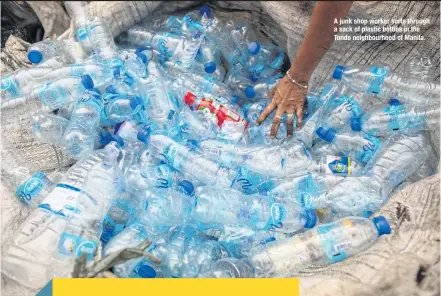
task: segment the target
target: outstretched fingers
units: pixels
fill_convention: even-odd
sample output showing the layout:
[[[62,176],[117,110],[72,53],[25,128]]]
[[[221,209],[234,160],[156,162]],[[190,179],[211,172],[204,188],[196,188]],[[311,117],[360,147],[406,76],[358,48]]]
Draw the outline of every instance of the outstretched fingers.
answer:
[[[256,121],[256,124],[257,126],[261,124],[268,116],[268,115],[272,113],[276,107],[276,105],[273,100],[265,109],[264,109]]]
[[[273,122],[271,127],[270,138],[275,138],[277,134],[281,121],[283,118],[284,110],[283,108],[279,106],[279,108],[277,109],[275,117],[274,116]]]

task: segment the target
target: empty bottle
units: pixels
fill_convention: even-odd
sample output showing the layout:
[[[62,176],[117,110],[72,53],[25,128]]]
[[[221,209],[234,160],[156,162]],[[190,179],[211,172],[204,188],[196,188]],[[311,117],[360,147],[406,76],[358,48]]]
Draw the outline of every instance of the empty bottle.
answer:
[[[144,21],[142,25],[151,31],[169,31],[173,33],[178,33],[181,31],[182,25],[182,18],[181,20],[178,16],[170,15],[161,15],[163,16],[158,16],[149,18]]]
[[[104,96],[105,102],[102,111],[101,117],[105,120],[107,120],[114,124],[122,122],[131,118],[135,114],[140,111],[144,103],[141,98],[137,95],[125,94],[107,94]]]
[[[87,5],[88,5],[87,1],[64,1],[64,5],[71,19],[72,19],[75,31],[75,35],[77,39],[80,43],[83,49],[86,53],[90,53],[93,49],[92,45],[87,35],[86,24],[87,26]]]
[[[396,100],[391,100],[390,105],[382,105],[376,106],[367,113],[358,118],[351,119],[351,126],[354,131],[362,131],[375,136],[387,136],[396,133],[408,132],[413,133],[423,130],[437,130],[439,127],[439,119],[440,115],[439,106],[428,107],[422,106],[417,106],[413,107],[408,105],[402,105]]]
[[[269,76],[268,74],[273,74],[277,70],[283,65],[285,55],[283,49],[277,46],[270,44],[261,44],[257,42],[252,42],[248,44],[248,52],[249,54],[247,66],[249,70],[253,75],[257,79],[262,77]]]
[[[106,22],[98,17],[95,16],[87,20],[86,31],[91,44],[94,51],[96,55],[100,61],[110,61],[116,58],[118,49],[114,41],[113,36]]]
[[[350,132],[344,132],[340,133],[336,130],[332,128],[326,129],[319,127],[316,131],[317,135],[324,141],[328,143],[322,147],[324,153],[320,153],[321,149],[319,148],[315,150],[319,154],[329,154],[334,155],[338,153],[354,158],[358,162],[363,165],[366,165],[374,155],[380,148],[382,144],[381,139],[367,134]]]
[[[210,116],[203,116],[206,114],[203,112],[195,112],[191,110],[188,106],[183,106],[178,116],[178,125],[181,131],[182,138],[190,140],[194,140],[198,141],[204,139],[215,138],[218,130],[217,119]]]
[[[86,92],[76,104],[70,121],[63,136],[63,144],[67,151],[71,154],[73,158],[78,159],[93,150],[98,127],[100,120],[100,115],[102,108],[101,93],[96,89]]]
[[[61,55],[63,51],[64,47],[63,41],[57,40],[45,40],[43,41],[37,42],[31,45],[28,49],[27,56],[29,61],[34,64],[38,64],[47,60],[53,57]]]
[[[250,261],[258,277],[286,276],[296,274],[301,270],[311,265],[324,265],[341,261],[367,249],[375,243],[379,236],[386,234],[390,234],[391,228],[387,220],[382,216],[378,216],[371,220],[359,217],[348,217],[329,224],[323,224],[305,232],[286,239],[268,243],[255,249],[253,253],[250,257]]]
[[[254,272],[252,267],[243,261],[239,259],[233,258],[223,258],[213,263],[209,271],[200,275],[199,278],[254,278]]]
[[[440,101],[439,90],[439,84],[431,83],[414,78],[405,78],[393,72],[386,67],[376,66],[369,66],[355,65],[346,67],[338,65],[334,70],[333,78],[341,80],[356,91],[374,94],[382,98],[387,99],[398,98],[403,104],[420,105],[428,106],[431,105],[439,105]]]

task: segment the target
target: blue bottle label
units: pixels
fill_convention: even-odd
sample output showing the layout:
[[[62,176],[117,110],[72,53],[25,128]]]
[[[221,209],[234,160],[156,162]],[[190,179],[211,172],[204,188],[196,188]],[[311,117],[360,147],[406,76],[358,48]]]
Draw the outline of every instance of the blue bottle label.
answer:
[[[352,173],[351,168],[351,158],[346,156],[332,156],[328,155],[327,157],[326,155],[326,161],[327,165],[326,168],[326,172],[330,174],[343,175],[349,175]]]
[[[392,131],[396,131],[405,128],[406,122],[402,121],[399,120],[399,116],[400,114],[404,114],[406,112],[406,108],[405,105],[394,105],[386,107],[383,110],[384,114],[389,115],[390,120],[388,123],[388,130]]]
[[[75,32],[76,36],[79,41],[85,40],[87,37],[87,31],[85,26],[80,28]]]
[[[285,220],[287,213],[286,209],[281,203],[273,202],[270,207],[270,212],[271,216],[267,222],[264,228],[264,230],[270,230],[275,231],[283,227],[283,223],[281,223]]]
[[[389,70],[385,68],[374,66],[373,65],[370,69],[371,75],[368,80],[369,82],[369,86],[366,93],[370,93],[379,94],[381,93],[381,89],[385,79],[389,72]]]
[[[59,183],[52,191],[43,201],[38,207],[52,212],[55,214],[66,217],[71,217],[74,213],[78,213],[80,211],[76,208],[77,200],[81,190],[73,186],[67,184]]]
[[[87,253],[87,261],[92,260],[95,253],[97,249],[98,244],[96,241],[88,240],[84,238],[64,231],[61,235],[58,245],[58,254],[64,257],[74,257],[79,258],[83,253]]]
[[[12,97],[17,97],[21,96],[21,93],[17,84],[17,83],[14,78],[10,75],[3,77],[0,79],[1,83],[1,92],[3,97],[3,94],[8,94]]]
[[[366,165],[379,148],[381,144],[381,139],[370,135],[365,135],[364,138],[367,142],[362,148],[363,150],[354,158],[361,163],[361,164]]]
[[[310,208],[312,204],[312,195],[314,195],[314,181],[312,175],[309,174],[299,182],[296,189],[297,194],[296,198],[300,205],[305,208]]]
[[[43,172],[38,172],[33,175],[21,185],[17,189],[15,193],[17,197],[19,197],[21,201],[28,205],[32,204],[33,198],[39,195],[45,186],[45,184],[52,184],[52,183]]]

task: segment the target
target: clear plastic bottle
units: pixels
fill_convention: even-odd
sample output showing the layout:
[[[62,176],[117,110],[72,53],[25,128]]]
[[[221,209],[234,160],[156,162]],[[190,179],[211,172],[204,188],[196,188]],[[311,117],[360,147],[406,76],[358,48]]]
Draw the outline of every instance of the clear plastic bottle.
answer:
[[[143,100],[137,95],[125,94],[105,94],[103,97],[105,102],[103,107],[101,116],[103,120],[108,120],[115,124],[120,123],[133,117],[133,115],[140,111],[144,104]]]
[[[394,133],[401,133],[406,132],[415,133],[422,130],[439,130],[439,123],[440,111],[439,106],[418,106],[402,105],[396,100],[392,100],[388,105],[378,105],[373,108],[359,118],[351,118],[351,124],[352,130],[359,131],[361,130],[369,134],[376,136],[388,136]]]
[[[152,17],[143,22],[142,26],[152,31],[168,31],[174,33],[178,33],[181,31],[182,25],[182,18],[181,20],[178,16],[172,15],[162,15],[160,16]]]
[[[1,176],[2,180],[15,194],[18,199],[24,204],[33,208],[36,208],[40,203],[49,193],[55,185],[46,175],[43,171],[39,171],[26,161],[24,157],[6,138],[2,136],[1,141]]]
[[[76,159],[80,159],[94,149],[94,145],[100,120],[100,115],[102,107],[101,93],[96,89],[86,92],[76,104],[70,121],[63,136],[63,144],[67,151]]]
[[[99,60],[104,61],[108,61],[112,60],[116,58],[118,49],[114,41],[113,36],[108,25],[105,20],[101,19],[98,17],[91,17],[87,22],[86,29],[87,35],[91,43],[93,49]]]
[[[291,238],[268,243],[255,249],[253,253],[250,257],[250,261],[258,277],[288,276],[292,276],[301,270],[311,265],[324,265],[341,261],[367,249],[375,243],[379,236],[386,234],[390,234],[391,228],[387,220],[382,216],[378,216],[371,220],[359,217],[348,217],[329,224],[323,224],[316,227],[301,234],[297,234]]]
[[[56,56],[59,56],[63,54],[64,45],[63,41],[59,40],[45,40],[39,42],[33,43],[28,49],[27,56],[29,61],[34,64],[38,64]]]
[[[64,5],[69,15],[73,21],[75,32],[76,37],[85,52],[88,53],[92,52],[93,48],[91,43],[87,35],[86,24],[87,26],[87,5],[88,5],[87,1],[64,1]]]
[[[254,272],[252,267],[245,262],[239,259],[233,258],[222,258],[214,263],[211,267],[209,271],[200,275],[199,274],[199,278],[254,278]]]
[[[349,66],[345,66],[337,65],[333,73],[333,78],[341,80],[356,91],[374,94],[382,98],[387,99],[398,98],[404,104],[431,106],[440,104],[439,84],[420,80],[413,77],[406,78],[392,71],[386,67],[376,66],[355,65]]]
[[[191,110],[188,106],[183,106],[181,110],[178,115],[178,121],[177,123],[179,127],[181,132],[182,138],[189,140],[194,140],[199,141],[203,139],[215,138],[218,130],[217,122],[216,118],[214,118],[216,122],[213,122],[213,116],[205,116],[205,113],[201,112],[195,112]]]

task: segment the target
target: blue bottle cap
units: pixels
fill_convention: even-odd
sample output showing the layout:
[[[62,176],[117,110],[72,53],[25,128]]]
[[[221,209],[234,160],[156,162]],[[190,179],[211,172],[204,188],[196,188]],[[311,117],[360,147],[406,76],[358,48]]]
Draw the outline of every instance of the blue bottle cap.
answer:
[[[336,130],[332,128],[326,129],[322,127],[319,127],[316,131],[316,133],[319,137],[325,141],[330,143],[334,140],[336,132]]]
[[[181,190],[182,192],[188,196],[192,196],[194,193],[194,187],[192,183],[190,181],[186,180],[181,180],[183,181],[179,182],[178,186]]]
[[[115,141],[119,146],[120,147],[124,147],[124,140],[118,135],[112,135],[112,141]]]
[[[211,18],[211,10],[210,8],[206,6],[202,6],[199,11],[201,17],[202,16],[205,14],[208,18]]]
[[[343,76],[343,73],[345,69],[345,67],[340,65],[337,65],[334,70],[332,76],[334,79],[341,80]]]
[[[43,56],[41,52],[37,50],[32,50],[28,52],[28,59],[31,63],[36,64],[40,63],[43,59]]]
[[[361,131],[362,127],[362,123],[361,118],[351,118],[350,125],[351,123],[351,129],[354,131]]]
[[[139,53],[137,52],[136,54],[142,61],[146,66],[148,63],[148,58],[144,53],[140,52]]]
[[[317,224],[318,218],[316,212],[313,210],[304,210],[304,213],[303,211],[302,216],[305,220],[304,228],[312,228]]]
[[[109,85],[105,90],[106,93],[115,94],[117,93],[117,91],[114,85]]]
[[[390,103],[388,104],[392,106],[396,106],[401,105],[401,103],[397,98],[394,98],[390,99],[388,103]]]
[[[248,98],[254,98],[256,96],[255,91],[253,86],[247,86],[245,89],[245,94],[247,97]]]
[[[115,125],[114,130],[114,134],[117,134],[120,128],[125,121],[121,122]]]
[[[253,82],[257,81],[258,79],[258,74],[256,73],[251,73],[249,77],[249,80]]]
[[[391,228],[389,223],[384,216],[377,216],[372,219],[377,229],[379,235],[390,234],[391,232]]]
[[[90,90],[90,89],[94,88],[94,84],[93,80],[90,75],[85,74],[87,75],[82,75],[81,77],[81,81],[83,85],[85,88]]]
[[[254,41],[248,44],[248,52],[252,55],[257,55],[255,54],[259,53],[261,47],[259,43]]]
[[[150,134],[150,128],[148,127],[143,127],[137,134],[137,139],[142,142],[146,144],[147,144]]]
[[[105,146],[110,143],[113,139],[111,134],[107,131],[106,130],[102,130],[99,134],[99,141],[101,145]]]
[[[238,96],[232,96],[231,98],[231,102],[236,104],[239,100],[241,98]]]
[[[212,61],[209,62],[204,64],[204,69],[206,73],[214,73],[216,70],[216,63]]]
[[[157,274],[155,270],[150,266],[146,264],[144,264],[138,269],[137,274],[142,278],[156,278],[156,274]]]
[[[201,32],[197,31],[195,32],[193,32],[192,37],[192,38],[196,39],[200,37],[201,36]]]
[[[118,79],[121,73],[121,69],[118,65],[117,67],[113,68],[113,76],[116,80],[117,77]]]
[[[143,106],[143,102],[139,96],[135,95],[128,95],[130,102],[130,107],[133,111],[134,110],[139,106]]]
[[[147,46],[139,47],[135,50],[136,55],[137,54],[147,50],[147,51],[151,50],[149,51],[153,50],[152,46],[148,45]]]

